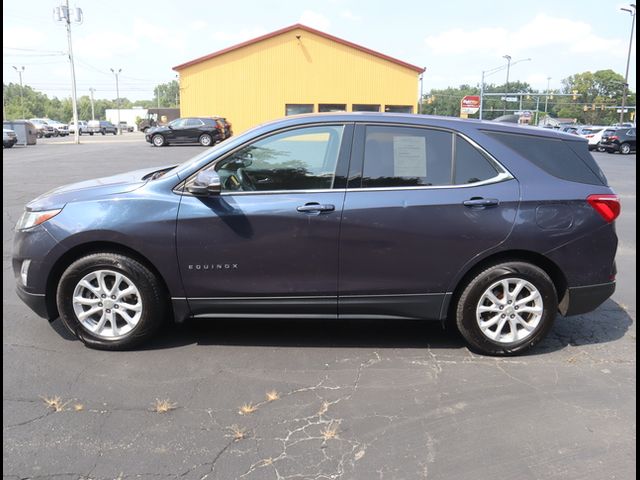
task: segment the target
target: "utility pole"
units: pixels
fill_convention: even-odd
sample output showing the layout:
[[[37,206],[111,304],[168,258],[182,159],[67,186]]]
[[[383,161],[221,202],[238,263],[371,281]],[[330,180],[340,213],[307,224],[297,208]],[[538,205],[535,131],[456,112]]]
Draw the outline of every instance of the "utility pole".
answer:
[[[419,81],[420,79],[420,100],[418,106],[418,114],[423,114],[423,100],[424,102],[423,95],[423,81],[424,71],[420,76]]]
[[[116,82],[116,87],[117,97],[116,101],[117,105],[117,122],[118,120],[117,130],[119,135],[122,135],[122,131],[120,125],[120,108],[119,85],[119,80],[118,78],[119,74],[122,70],[121,68],[116,71],[115,69],[111,68],[111,72],[114,73]]]
[[[636,12],[636,4],[630,4],[628,8],[622,7],[621,10],[625,11],[630,13],[632,17],[632,25],[629,43],[627,62],[626,63],[625,79],[623,87],[623,92],[621,109],[620,118],[620,124],[624,123],[624,114],[625,110],[626,100],[628,89],[628,76],[629,66],[633,40],[633,36],[635,24]]]
[[[22,114],[22,118],[26,119],[25,114],[24,106],[23,93],[23,84],[22,75],[25,69],[24,65],[19,68],[15,66],[12,67],[18,72],[19,76],[20,88],[21,110]]]
[[[545,106],[544,108],[545,116],[547,115],[547,111],[548,103],[550,81],[552,77],[547,77],[547,87],[545,99]]]
[[[75,71],[72,45],[71,24],[71,12],[69,6],[69,0],[65,0],[62,5],[54,9],[54,20],[65,23],[67,33],[68,45],[68,55],[70,63],[71,77],[72,111],[73,109],[73,121],[76,128],[74,130],[74,143],[79,145],[79,133],[78,120]],[[74,8],[74,15],[75,17],[74,22],[80,24],[83,20],[83,14],[81,8]]]
[[[506,77],[505,92],[505,99],[504,104],[503,115],[506,115],[507,104],[507,100],[509,92],[509,75],[512,57],[509,55],[504,55],[503,58],[507,59]]]
[[[89,88],[90,94],[91,111],[92,115],[92,120],[95,120],[94,98],[94,96],[93,96],[95,89],[93,87]]]

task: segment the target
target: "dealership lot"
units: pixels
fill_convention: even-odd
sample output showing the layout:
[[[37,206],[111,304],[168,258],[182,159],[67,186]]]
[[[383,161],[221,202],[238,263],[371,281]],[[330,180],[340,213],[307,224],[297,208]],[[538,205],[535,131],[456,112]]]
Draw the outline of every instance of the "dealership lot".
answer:
[[[399,321],[255,320],[203,320],[165,329],[161,336],[143,349],[129,352],[89,351],[65,332],[58,320],[51,325],[35,316],[16,296],[10,262],[12,231],[26,201],[58,185],[134,169],[178,163],[202,151],[202,147],[184,146],[153,148],[138,133],[115,137],[83,137],[81,146],[71,145],[69,139],[46,139],[31,147],[3,151],[3,290],[3,373],[3,465],[5,478],[43,477],[108,479],[143,478],[409,478],[449,479],[466,478],[631,478],[635,471],[636,302],[635,297],[636,155],[594,155],[622,200],[623,212],[619,220],[618,289],[613,298],[591,314],[558,320],[550,337],[528,356],[503,359],[472,355],[455,333],[442,331],[438,324]],[[163,414],[152,410],[156,399],[168,399],[175,408]],[[46,407],[43,398],[60,397],[61,412]]]

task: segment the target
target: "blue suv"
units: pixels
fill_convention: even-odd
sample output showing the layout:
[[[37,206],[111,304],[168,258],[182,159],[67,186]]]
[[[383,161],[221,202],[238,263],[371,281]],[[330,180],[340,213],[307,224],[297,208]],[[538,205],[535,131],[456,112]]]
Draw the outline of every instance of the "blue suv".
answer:
[[[165,319],[181,322],[190,317],[304,317],[419,319],[452,322],[475,351],[493,355],[517,354],[537,344],[550,330],[557,312],[570,315],[592,311],[614,292],[617,239],[613,223],[621,206],[582,138],[558,132],[506,124],[411,115],[366,113],[298,116],[267,124],[225,141],[181,165],[130,173],[61,187],[30,202],[17,225],[13,258],[18,294],[38,315],[52,320],[60,316],[67,328],[88,346],[103,349],[129,349],[149,338]]]

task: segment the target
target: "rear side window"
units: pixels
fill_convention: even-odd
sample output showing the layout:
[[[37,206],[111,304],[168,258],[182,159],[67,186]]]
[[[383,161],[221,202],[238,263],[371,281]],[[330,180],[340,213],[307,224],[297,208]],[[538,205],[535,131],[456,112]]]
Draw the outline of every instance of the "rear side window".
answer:
[[[474,183],[487,180],[496,176],[498,172],[481,152],[460,136],[456,136],[455,147],[454,180],[454,184],[463,184]]]
[[[558,178],[575,182],[598,185],[607,184],[604,175],[600,176],[589,163],[594,162],[592,158],[589,162],[585,161],[586,156],[577,154],[570,144],[576,143],[557,139],[526,135],[498,132],[485,132],[490,136],[530,161],[548,173]],[[587,152],[588,158],[592,156]],[[579,146],[574,146],[578,150]]]
[[[379,126],[367,126],[366,131],[365,152],[362,188],[381,187],[451,185],[451,179],[453,135],[448,132],[418,128]]]

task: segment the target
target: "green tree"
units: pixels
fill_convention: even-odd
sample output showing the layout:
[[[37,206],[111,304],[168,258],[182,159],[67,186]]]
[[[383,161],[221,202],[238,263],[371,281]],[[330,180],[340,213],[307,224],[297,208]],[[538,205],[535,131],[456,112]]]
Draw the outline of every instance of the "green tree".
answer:
[[[153,107],[179,107],[179,84],[177,80],[174,80],[169,82],[157,85],[154,89]]]

